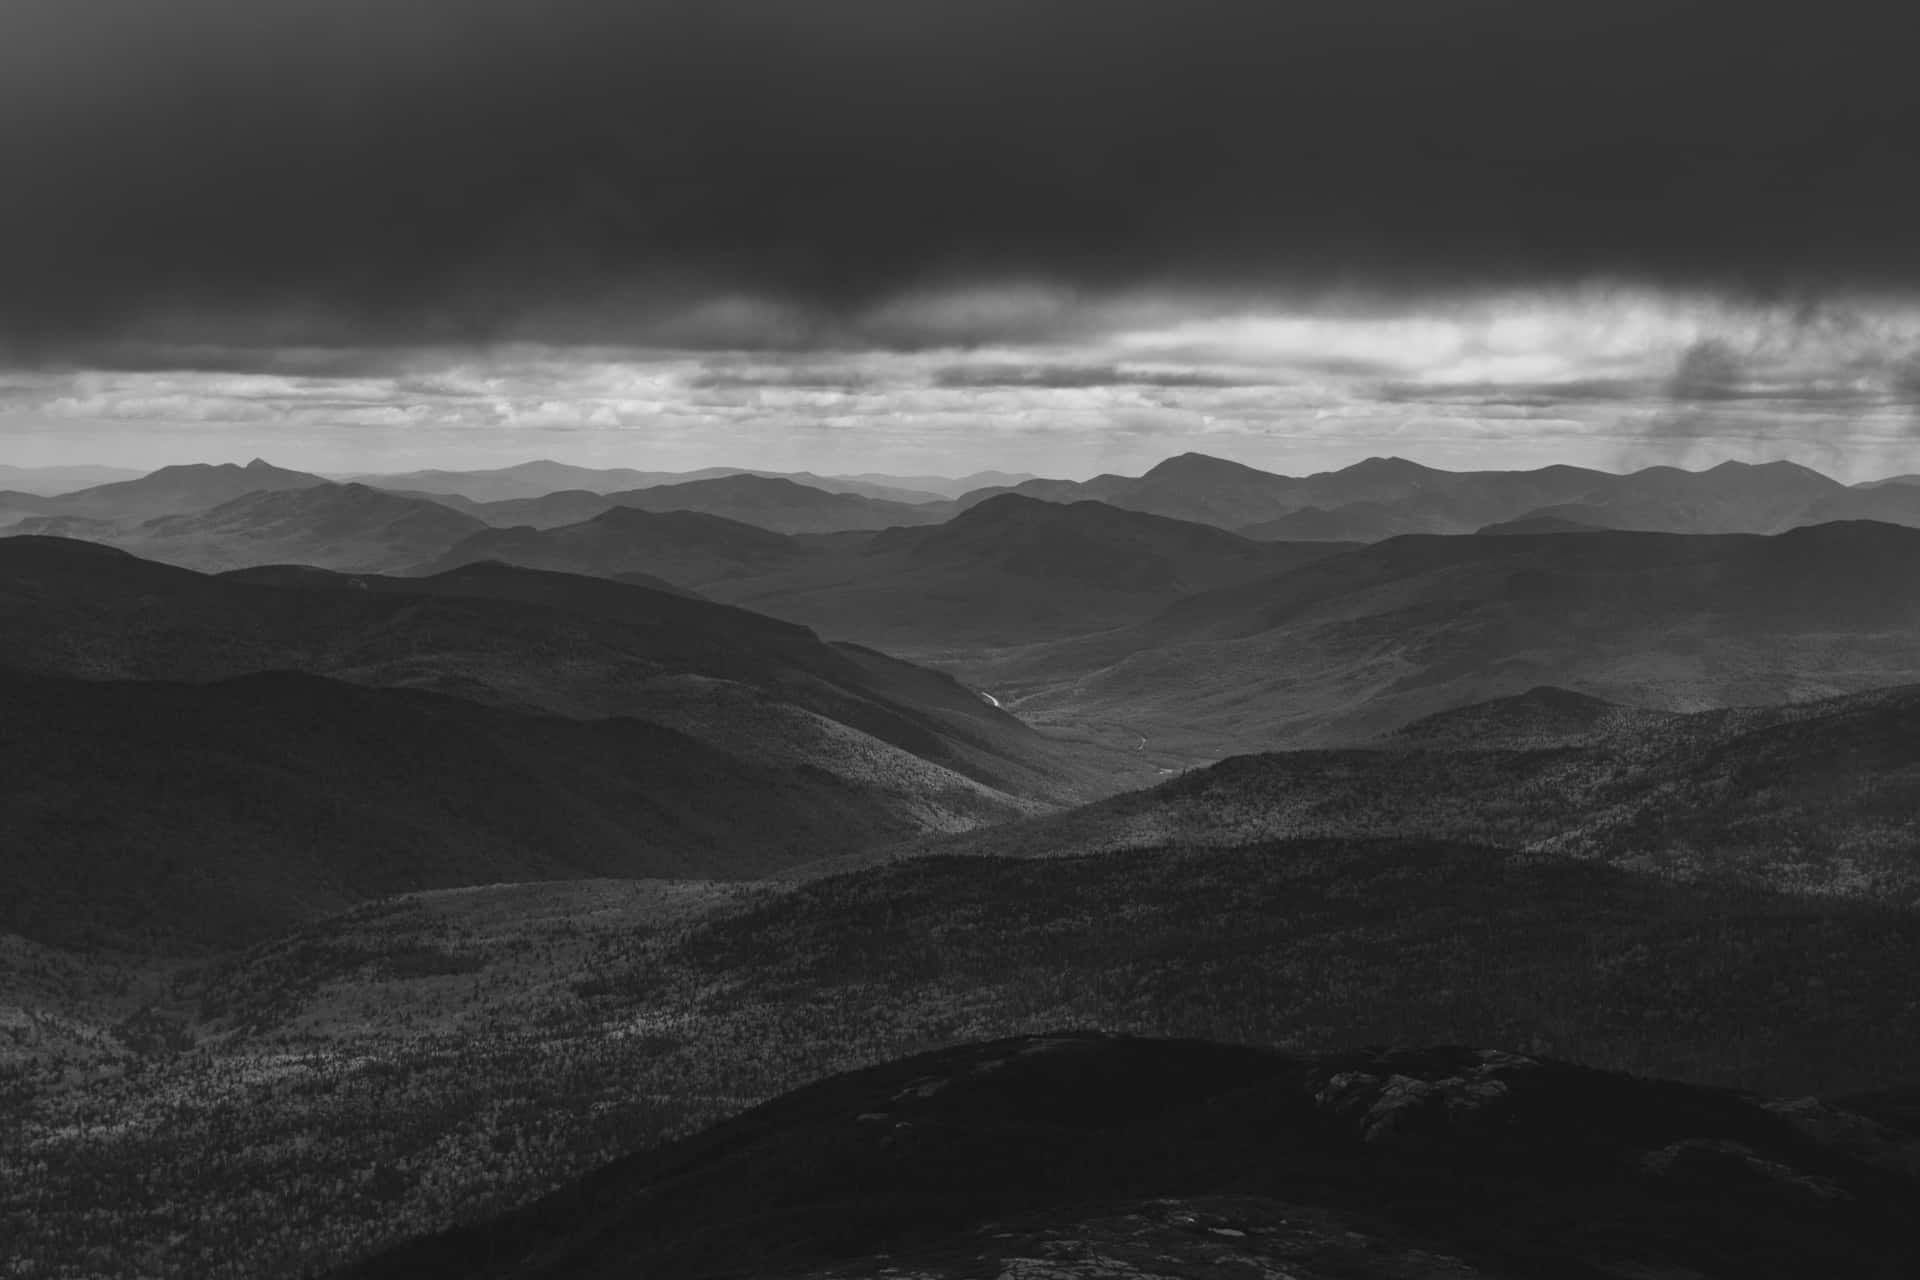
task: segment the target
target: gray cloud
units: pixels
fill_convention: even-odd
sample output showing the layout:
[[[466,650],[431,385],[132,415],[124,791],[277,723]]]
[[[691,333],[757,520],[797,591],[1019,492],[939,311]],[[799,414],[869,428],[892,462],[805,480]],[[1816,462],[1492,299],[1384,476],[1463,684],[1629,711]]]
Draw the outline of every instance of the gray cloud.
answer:
[[[1480,0],[807,0],[251,0],[15,0],[0,9],[1,355],[17,363],[86,357],[93,342],[156,339],[217,349],[410,346],[526,339],[783,350],[860,343],[940,346],[966,327],[979,342],[1030,336],[1044,314],[914,315],[884,302],[980,281],[1033,280],[1072,290],[1446,289],[1618,276],[1765,292],[1789,283],[1905,289],[1920,284],[1920,169],[1910,163],[1920,100],[1894,6],[1837,9],[1647,0],[1521,5]]]
[[[935,374],[935,385],[947,388],[978,388],[999,387],[1061,389],[1120,387],[1180,388],[1219,388],[1261,385],[1260,381],[1202,370],[1132,368],[1116,364],[1061,364],[1041,360],[1030,363],[959,364],[942,368]]]
[[[1682,353],[1666,386],[1667,394],[1678,401],[1713,401],[1737,398],[1744,389],[1745,363],[1728,342],[1716,339],[1704,339],[1691,345]]]

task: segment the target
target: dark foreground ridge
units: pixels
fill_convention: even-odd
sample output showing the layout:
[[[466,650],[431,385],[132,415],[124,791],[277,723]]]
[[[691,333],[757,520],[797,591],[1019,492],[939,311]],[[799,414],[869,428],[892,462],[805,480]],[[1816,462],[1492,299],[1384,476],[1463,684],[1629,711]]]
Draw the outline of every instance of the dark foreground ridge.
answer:
[[[1003,1276],[1574,1277],[1906,1277],[1920,1261],[1908,1215],[1920,1192],[1920,1131],[1883,1101],[1881,1117],[1808,1100],[1786,1102],[1477,1049],[1361,1050],[1312,1058],[1200,1041],[1132,1039],[1073,1033],[978,1043],[909,1058],[809,1085],[679,1143],[629,1156],[521,1210],[482,1224],[414,1242],[341,1274],[355,1279],[440,1277]]]

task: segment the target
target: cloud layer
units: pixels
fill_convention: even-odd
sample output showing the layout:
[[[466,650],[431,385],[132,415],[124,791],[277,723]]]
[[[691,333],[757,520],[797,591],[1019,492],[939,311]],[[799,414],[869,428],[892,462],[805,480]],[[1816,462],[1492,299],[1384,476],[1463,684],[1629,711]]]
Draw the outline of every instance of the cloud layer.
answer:
[[[1198,447],[1292,470],[1387,451],[1455,465],[1790,455],[1843,473],[1910,464],[1920,383],[1919,88],[1893,5],[1767,6],[1711,0],[1296,0],[251,0],[11,0],[0,15],[0,424],[14,452],[206,450],[209,441],[357,468],[394,453],[502,457],[562,450],[661,465],[779,459],[817,468],[885,456],[922,471],[1003,464],[1077,473]]]
[[[1056,319],[1054,336],[894,347],[674,349],[534,343],[407,348],[174,349],[172,367],[133,345],[93,367],[23,369],[0,377],[0,420],[31,424],[43,435],[140,429],[232,433],[246,453],[278,448],[291,461],[349,469],[377,466],[396,449],[411,456],[504,461],[544,452],[668,466],[742,462],[820,469],[970,470],[991,462],[1059,473],[1141,468],[1170,453],[1196,448],[1283,470],[1315,470],[1386,452],[1462,467],[1580,462],[1608,466],[1790,457],[1853,479],[1909,467],[1920,442],[1920,385],[1913,376],[1920,311],[1902,304],[1766,304],[1648,290],[1593,289],[1313,308],[1181,306],[1158,294],[1103,303],[1022,295],[994,311],[1039,310]],[[976,297],[926,304],[935,318],[983,309]]]
[[[1770,6],[1698,0],[1519,5],[1499,0],[572,0],[253,0],[13,1],[0,16],[0,166],[12,188],[0,206],[0,320],[19,353],[106,332],[402,344],[479,338],[713,340],[801,346],[880,299],[979,281],[1028,280],[1083,289],[1458,288],[1610,277],[1692,285],[1903,288],[1917,282],[1920,98],[1892,6]],[[751,313],[769,300],[792,325]]]

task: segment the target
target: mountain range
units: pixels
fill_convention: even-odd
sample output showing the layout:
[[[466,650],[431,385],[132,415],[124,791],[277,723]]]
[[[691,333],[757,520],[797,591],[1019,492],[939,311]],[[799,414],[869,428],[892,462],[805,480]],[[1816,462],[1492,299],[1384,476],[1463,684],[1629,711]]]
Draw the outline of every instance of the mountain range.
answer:
[[[8,847],[32,851],[9,927],[32,936],[66,936],[53,903],[119,902],[158,932],[204,937],[179,895],[192,893],[217,920],[240,915],[239,934],[289,920],[278,907],[253,918],[220,903],[265,899],[337,906],[377,891],[543,874],[716,874],[838,854],[880,839],[973,825],[1083,793],[1099,774],[1069,749],[1043,739],[950,678],[859,647],[828,645],[802,627],[646,585],[482,565],[417,580],[280,567],[209,577],[79,541],[17,536],[0,540],[0,669],[17,681],[6,743],[23,809],[9,809]],[[459,805],[483,780],[522,816],[490,818],[497,842],[474,838],[482,814]],[[324,852],[407,849],[371,879],[331,869]],[[173,896],[141,889],[143,850],[182,868]],[[677,796],[754,797],[691,814]],[[371,755],[346,743],[379,744],[384,721],[396,742]]]
[[[813,537],[783,537],[743,522],[687,512],[650,512],[619,506],[581,523],[541,531],[528,528],[477,532],[427,567],[438,570],[486,559],[577,573],[612,575],[640,572],[843,637],[911,654],[951,653],[957,646],[1017,644],[1096,631],[1148,617],[1187,593],[1244,582],[1344,550],[1339,544],[1258,543],[1216,528],[1128,511],[1089,501],[1064,506],[1009,494],[989,499],[940,524]]]
[[[948,503],[937,500],[916,504],[851,493],[835,493],[784,477],[734,474],[606,493],[566,489],[536,497],[477,505],[473,510],[490,524],[505,526],[529,525],[539,528],[574,523],[615,507],[652,511],[693,511],[738,520],[777,532],[804,533],[881,529],[897,525],[936,523],[953,513]]]
[[[1920,906],[1920,685],[1834,699],[1689,714],[1629,707],[1550,687],[1436,714],[1364,747],[1241,755],[1165,783],[1070,811],[939,841],[933,848],[944,854],[1063,856],[1142,848],[1233,848],[1268,841],[1311,838],[1442,838],[1541,855],[1599,861],[1664,876]]]
[[[1910,1273],[1920,966],[1920,542],[1903,480],[1849,488],[1794,467],[1443,473],[1391,458],[1297,479],[1190,454],[1135,477],[1015,482],[955,495],[810,476],[578,473],[552,466],[341,481],[269,467],[182,467],[65,494],[0,494],[0,772],[0,1237],[32,1273],[64,1276],[857,1275],[1727,1276]]]
[[[541,460],[502,468],[464,471],[432,470],[398,473],[362,473],[347,478],[379,487],[456,496],[482,503],[538,497],[566,489],[603,494],[741,475],[785,479],[825,491],[909,503],[949,499],[981,486],[1018,483],[1032,477],[998,472],[984,472],[961,478],[926,476],[899,477],[880,474],[849,476],[821,476],[810,472],[786,473],[727,467],[713,467],[685,472],[635,470],[631,468],[592,468]]]
[[[1486,525],[1534,517],[1568,518],[1603,527],[1675,532],[1777,532],[1798,525],[1866,517],[1908,524],[1918,519],[1902,476],[1848,486],[1796,464],[1726,462],[1698,473],[1661,465],[1623,474],[1559,465],[1528,471],[1448,472],[1398,458],[1371,458],[1343,469],[1294,478],[1194,452],[1170,458],[1136,477],[1107,474],[1081,482],[981,472],[967,478],[814,475],[716,467],[690,473],[580,467],[544,461],[487,471],[426,471],[345,477],[389,492],[429,497],[500,526],[573,524],[613,505],[707,511],[790,532],[851,528],[934,522],[1007,491],[1052,502],[1093,501],[1268,537],[1373,540],[1409,532],[1465,533]],[[21,511],[35,498],[53,499],[42,513],[124,521],[201,510],[256,490],[319,483],[324,477],[272,467],[257,459],[249,465],[167,467],[148,476],[72,491],[49,481],[82,473],[16,469],[23,482],[0,485]],[[879,504],[825,501],[818,494]]]
[[[1686,533],[1779,532],[1791,527],[1849,519],[1878,519],[1920,525],[1920,508],[1902,485],[1848,487],[1798,464],[1726,462],[1699,473],[1661,465],[1622,475],[1559,464],[1530,471],[1448,472],[1397,458],[1372,458],[1344,469],[1295,478],[1200,454],[1185,454],[1165,461],[1138,477],[1102,476],[1083,482],[1032,480],[1010,490],[1055,502],[1091,498],[1122,507],[1232,528],[1256,537],[1374,541],[1407,533],[1468,533],[1486,525],[1531,518],[1559,518],[1607,528]],[[963,504],[983,499],[1000,490],[981,490],[960,499]]]
[[[1554,684],[1628,704],[1682,710],[1809,699],[1920,680],[1920,653],[1910,640],[1920,622],[1920,581],[1906,568],[1920,552],[1920,529],[1849,521],[1764,536],[1600,532],[1447,537],[1409,535],[1327,557],[1272,577],[1183,597],[1150,621],[974,661],[964,670],[1024,715],[1127,722],[1159,740],[1209,756],[1288,745],[1353,743],[1443,709]]]
[[[87,536],[157,561],[208,571],[287,563],[358,572],[385,572],[411,568],[487,526],[480,520],[426,498],[404,496],[356,484],[339,485],[323,482],[302,487],[257,490],[203,510],[155,517],[133,524],[75,526],[83,517],[50,515],[20,522],[11,532]]]

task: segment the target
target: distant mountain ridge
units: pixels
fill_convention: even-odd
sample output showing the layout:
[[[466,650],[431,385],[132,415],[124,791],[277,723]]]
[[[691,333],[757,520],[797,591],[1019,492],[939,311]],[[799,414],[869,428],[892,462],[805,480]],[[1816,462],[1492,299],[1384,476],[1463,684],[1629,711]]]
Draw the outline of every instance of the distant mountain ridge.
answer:
[[[1795,526],[1898,511],[1899,522],[1920,524],[1920,517],[1897,495],[1872,505],[1865,489],[1852,489],[1798,464],[1725,462],[1699,473],[1659,465],[1625,475],[1560,465],[1529,471],[1443,471],[1399,458],[1371,458],[1339,470],[1295,478],[1191,452],[1166,460],[1137,477],[1103,475],[1084,482],[1032,480],[1011,491],[1058,503],[1091,498],[1114,505],[1238,530],[1254,537],[1376,540],[1408,533],[1467,533],[1488,525],[1539,518],[1559,518],[1606,527],[1687,533],[1776,532]],[[961,506],[982,501],[1005,489],[983,489],[961,497]]]
[[[684,473],[583,467],[542,460],[485,471],[422,471],[348,477],[400,496],[431,499],[497,526],[556,527],[588,519],[611,506],[697,510],[792,534],[932,524],[1005,492],[1057,503],[1092,501],[1241,532],[1261,540],[1375,541],[1408,533],[1467,533],[1496,524],[1556,520],[1607,528],[1686,533],[1770,532],[1845,519],[1875,519],[1920,527],[1920,488],[1896,477],[1849,487],[1798,464],[1725,462],[1699,472],[1658,465],[1624,475],[1558,464],[1529,471],[1443,471],[1399,458],[1370,458],[1342,469],[1294,477],[1195,452],[1168,458],[1138,476],[1103,474],[1082,482],[977,472],[988,483],[959,491],[960,480],[921,489],[891,481],[939,481],[939,477],[831,476],[719,467]],[[0,500],[0,524],[35,515],[127,522],[203,510],[253,491],[321,483],[321,477],[275,468],[258,459],[247,465],[169,467],[135,480],[60,495],[43,507],[36,492]],[[84,525],[38,526],[35,531],[81,531]]]
[[[496,504],[482,504],[473,510],[490,524],[546,527],[574,523],[616,506],[651,511],[695,511],[736,520],[781,533],[813,533],[872,529],[937,522],[952,513],[947,503],[907,503],[848,493],[835,493],[787,478],[740,473],[598,494],[582,490],[567,490]]]
[[[1250,580],[1341,551],[1341,544],[1259,543],[1210,526],[1127,511],[1091,501],[1063,506],[1008,493],[977,504],[944,523],[793,538],[713,515],[616,507],[581,523],[545,530],[513,529],[478,532],[422,568],[434,572],[485,558],[580,574],[648,573],[711,596],[801,622],[828,635],[919,653],[973,643],[1014,643],[1094,631],[1150,616],[1186,592]]]
[[[0,463],[0,491],[13,490],[40,496],[53,496],[100,485],[139,478],[143,474],[140,470],[114,466],[91,465],[19,466]]]
[[[822,476],[807,472],[784,473],[733,467],[711,467],[682,472],[645,470],[625,467],[597,468],[537,460],[505,467],[479,470],[429,470],[395,473],[361,473],[346,478],[379,487],[457,496],[479,503],[534,498],[567,489],[603,494],[742,475],[788,479],[820,490],[911,503],[945,499],[997,477],[968,477],[974,484],[931,477],[918,478],[940,483],[931,489],[903,479],[881,475],[849,476]]]
[[[104,484],[58,496],[50,513],[118,521],[137,521],[204,510],[255,492],[305,488],[328,483],[321,476],[277,467],[258,457],[247,464],[190,464],[165,467],[136,479]]]
[[[100,540],[155,560],[207,572],[285,562],[356,572],[392,571],[410,567],[486,527],[481,521],[426,498],[409,498],[361,485],[324,483],[297,488],[261,489],[199,512],[153,518],[130,528],[124,525],[92,531]],[[25,523],[18,531],[60,534],[64,517],[47,517]]]

